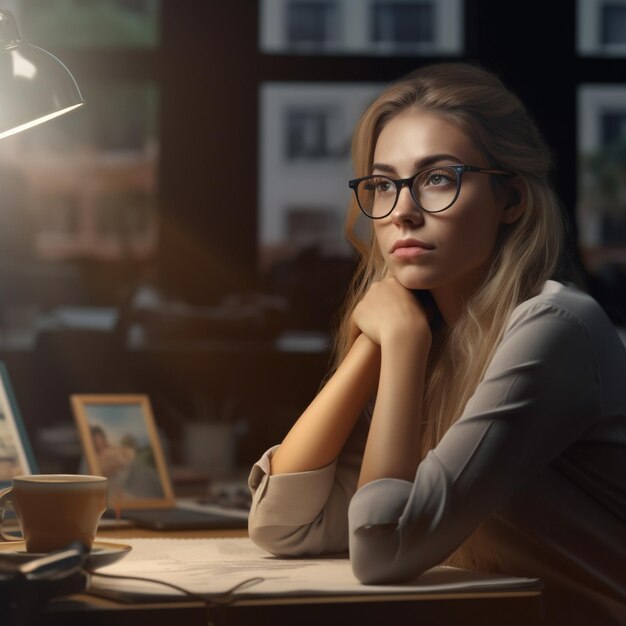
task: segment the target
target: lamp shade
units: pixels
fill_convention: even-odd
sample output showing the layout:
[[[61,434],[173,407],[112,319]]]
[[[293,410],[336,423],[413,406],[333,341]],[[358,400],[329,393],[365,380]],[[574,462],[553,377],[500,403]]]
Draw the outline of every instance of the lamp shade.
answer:
[[[61,61],[46,51],[22,40],[14,16],[8,11],[0,9],[0,139],[55,117],[82,105],[84,101],[77,84],[69,71]]]

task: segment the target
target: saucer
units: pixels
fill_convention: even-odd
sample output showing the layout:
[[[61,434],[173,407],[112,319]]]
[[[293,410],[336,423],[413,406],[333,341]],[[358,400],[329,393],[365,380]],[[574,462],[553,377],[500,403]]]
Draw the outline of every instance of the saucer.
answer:
[[[125,557],[133,547],[127,545],[100,541],[94,541],[92,548],[85,565],[86,569],[93,570],[113,563]],[[8,561],[16,564],[29,562],[31,560],[45,556],[50,553],[36,553],[26,552],[25,541],[12,541],[10,542],[0,542],[0,563],[3,561]]]

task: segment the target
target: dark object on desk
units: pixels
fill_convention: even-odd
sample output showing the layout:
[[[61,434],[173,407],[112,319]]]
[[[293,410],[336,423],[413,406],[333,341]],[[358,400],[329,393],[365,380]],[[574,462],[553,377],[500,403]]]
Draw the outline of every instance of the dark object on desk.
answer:
[[[122,517],[131,521],[139,527],[160,530],[183,530],[216,529],[247,528],[248,523],[246,518],[191,510],[179,508],[167,508],[163,509],[142,509],[122,512]]]
[[[8,562],[0,564],[0,623],[9,626],[25,626],[29,624],[36,623],[35,619],[39,612],[50,599],[83,592],[87,589],[89,578],[83,569],[89,554],[88,548],[76,542],[63,549],[55,551],[43,557],[19,564]]]

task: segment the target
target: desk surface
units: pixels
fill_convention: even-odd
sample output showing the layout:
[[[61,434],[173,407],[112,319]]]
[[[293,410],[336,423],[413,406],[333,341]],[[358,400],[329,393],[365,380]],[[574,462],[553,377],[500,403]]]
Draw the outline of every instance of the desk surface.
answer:
[[[307,625],[357,623],[361,626],[388,623],[420,623],[470,626],[511,625],[529,626],[541,624],[541,593],[535,590],[505,590],[501,591],[443,592],[416,596],[371,595],[360,597],[293,597],[277,599],[239,600],[227,606],[208,608],[198,601],[186,601],[147,603],[123,603],[84,594],[52,602],[42,619],[37,620],[37,626],[70,626],[87,623],[91,625],[140,626],[145,623],[151,626],[182,624],[186,626],[227,624],[231,625],[248,624],[256,626]],[[246,530],[192,531],[163,532],[132,528],[98,532],[98,538],[120,540],[135,538],[191,538],[246,537]]]

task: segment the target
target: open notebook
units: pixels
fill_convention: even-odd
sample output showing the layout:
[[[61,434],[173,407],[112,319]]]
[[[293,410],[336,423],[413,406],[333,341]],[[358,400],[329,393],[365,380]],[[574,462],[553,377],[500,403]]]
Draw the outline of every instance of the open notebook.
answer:
[[[108,476],[109,482],[109,509],[105,517],[118,517],[128,520],[141,527],[168,530],[182,529],[247,528],[247,510],[196,504],[178,505],[173,492],[170,474],[166,464],[149,401],[146,395],[109,395],[75,395],[71,397],[72,408],[79,433],[89,474]]]

